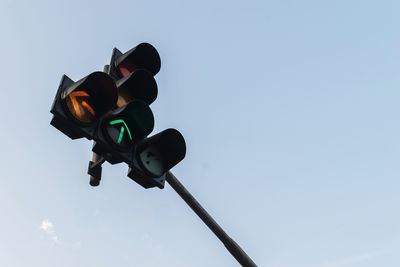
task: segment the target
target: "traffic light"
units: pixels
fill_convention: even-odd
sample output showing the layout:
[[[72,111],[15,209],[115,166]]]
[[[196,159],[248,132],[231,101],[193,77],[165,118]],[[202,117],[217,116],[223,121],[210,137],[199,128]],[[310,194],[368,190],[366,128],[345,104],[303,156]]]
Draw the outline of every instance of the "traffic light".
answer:
[[[154,77],[159,71],[161,66],[161,60],[159,55],[157,51],[151,44],[146,43],[142,43],[131,49],[125,53],[120,52],[117,48],[114,48],[111,59],[109,72],[110,76],[117,80],[130,75],[136,71],[136,70],[143,69],[147,70]]]
[[[179,131],[170,128],[143,140],[137,145],[132,165],[128,172],[128,177],[129,177],[144,187],[148,188],[156,186],[162,189],[165,183],[165,174],[185,157],[186,151],[186,145],[183,137]]]
[[[108,71],[110,75],[116,82],[118,89],[118,101],[117,106],[121,107],[130,101],[139,99],[150,105],[157,98],[157,85],[153,76],[159,72],[161,64],[160,56],[155,48],[151,45],[147,43],[141,43],[125,53],[120,52],[118,49],[114,48]],[[176,129],[168,129],[158,134],[140,141],[135,148],[132,155],[133,156],[132,163],[128,172],[129,177],[146,188],[155,187],[163,188],[165,181],[165,173],[183,159],[185,155],[186,148],[183,136]]]
[[[90,185],[95,186],[99,185],[101,174],[101,166],[106,160],[113,164],[124,162],[129,166],[128,176],[145,188],[157,187],[163,189],[166,179],[172,187],[185,201],[216,235],[242,266],[256,266],[243,250],[231,239],[175,177],[169,170],[182,160],[186,153],[186,146],[184,138],[180,132],[171,128],[147,138],[154,128],[154,116],[149,106],[157,97],[157,86],[154,76],[159,72],[161,64],[160,57],[156,49],[148,43],[142,43],[123,54],[115,48],[112,55],[110,65],[106,65],[103,72],[94,72],[76,82],[64,75],[58,88],[51,110],[53,117],[51,122],[53,126],[72,139],[76,139],[84,137],[90,140],[94,140],[93,153],[93,161],[89,162]]]
[[[131,164],[133,157],[136,143],[150,134],[154,126],[154,119],[149,105],[157,98],[157,84],[153,76],[159,71],[161,62],[157,50],[151,45],[147,43],[142,43],[123,54],[116,47],[113,51],[110,63],[106,69],[106,71],[115,82],[117,87],[118,97],[115,110],[105,115],[101,120],[95,138],[96,142],[93,147],[93,152],[99,155],[108,155],[107,161],[113,164],[124,162]]]
[[[130,165],[133,159],[135,145],[149,134],[150,134],[154,127],[154,119],[152,111],[147,104],[142,101],[135,100],[122,107],[111,111],[102,118],[95,136],[96,143],[93,147],[93,152],[99,155],[104,154],[112,155],[106,160],[113,164],[124,162]]]
[[[108,70],[108,74],[115,80],[118,88],[118,99],[117,106],[121,107],[133,100],[141,100],[149,105],[157,99],[158,89],[154,76],[159,72],[161,65],[160,57],[156,49],[151,45],[147,43],[142,43],[125,53],[120,52],[117,48],[114,48]]]
[[[52,125],[72,139],[85,137],[90,140],[93,139],[98,121],[106,113],[116,106],[118,95],[117,88],[112,78],[104,72],[94,72],[76,82],[75,82],[65,75],[63,76],[50,112],[54,115],[51,121]]]
[[[105,66],[105,72],[95,72],[76,82],[64,75],[57,92],[51,111],[54,115],[51,124],[66,135],[73,139],[84,137],[95,141],[92,150],[95,154],[93,161],[90,161],[88,173],[95,178],[90,184],[94,186],[99,184],[101,173],[101,164],[105,161],[115,164],[123,162],[127,163],[129,167],[128,176],[145,188],[156,187],[163,188],[165,181],[165,173],[185,157],[186,148],[183,136],[176,129],[168,129],[148,138],[154,127],[154,117],[149,105],[157,99],[158,89],[154,76],[159,72],[161,64],[160,56],[155,48],[147,43],[141,43],[125,53],[120,52],[116,47],[113,51],[110,64]]]

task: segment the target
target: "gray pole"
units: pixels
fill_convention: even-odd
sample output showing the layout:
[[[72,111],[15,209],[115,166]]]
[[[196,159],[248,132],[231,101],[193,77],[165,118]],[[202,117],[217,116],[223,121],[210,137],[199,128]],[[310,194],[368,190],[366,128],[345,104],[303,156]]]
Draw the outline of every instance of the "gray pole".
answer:
[[[187,190],[169,170],[166,174],[166,180],[171,186],[181,197],[209,228],[218,238],[224,245],[231,254],[242,266],[249,267],[258,267],[252,260],[241,248],[233,239],[228,236],[225,232],[199,203]]]

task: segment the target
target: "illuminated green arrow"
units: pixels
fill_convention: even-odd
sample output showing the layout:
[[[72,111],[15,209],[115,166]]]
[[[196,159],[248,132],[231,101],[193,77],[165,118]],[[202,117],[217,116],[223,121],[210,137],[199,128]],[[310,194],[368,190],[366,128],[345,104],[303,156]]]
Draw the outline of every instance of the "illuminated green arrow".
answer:
[[[126,129],[130,139],[132,142],[132,136],[128,126],[127,125],[123,119],[115,119],[117,120],[110,121],[109,124],[112,125],[118,124],[122,124],[121,127],[119,134],[119,136],[117,142],[119,144],[121,143],[123,135]]]

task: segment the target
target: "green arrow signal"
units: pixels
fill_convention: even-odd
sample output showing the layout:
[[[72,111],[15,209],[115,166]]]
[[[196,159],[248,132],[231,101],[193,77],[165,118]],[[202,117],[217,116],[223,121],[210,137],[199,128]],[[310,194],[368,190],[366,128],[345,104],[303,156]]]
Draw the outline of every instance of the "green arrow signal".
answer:
[[[117,120],[110,121],[109,124],[112,125],[118,124],[122,124],[121,127],[119,134],[119,136],[117,142],[119,145],[122,141],[123,135],[126,129],[130,139],[132,142],[132,136],[129,128],[123,119],[115,119]]]

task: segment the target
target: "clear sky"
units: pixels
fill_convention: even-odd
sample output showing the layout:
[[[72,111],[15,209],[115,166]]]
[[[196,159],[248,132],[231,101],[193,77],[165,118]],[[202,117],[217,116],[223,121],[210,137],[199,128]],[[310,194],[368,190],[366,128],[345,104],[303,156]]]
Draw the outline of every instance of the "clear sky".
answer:
[[[135,1],[44,1],[0,0],[0,64],[2,130],[0,134],[1,158],[0,181],[0,266],[14,267],[127,266],[238,266],[222,245],[168,185],[163,189],[144,189],[126,177],[127,166],[104,164],[102,185],[94,189],[88,185],[87,164],[91,157],[91,143],[84,139],[72,141],[49,125],[51,118],[49,111],[63,73],[76,80],[108,64],[113,47],[126,51],[141,42],[150,42],[158,49],[162,60],[161,71],[156,77],[159,88],[158,99],[151,105],[155,116],[155,132],[171,127],[179,129],[186,138],[187,156],[173,171],[181,181],[259,266],[282,267],[400,267],[400,123],[400,66],[400,1],[341,0],[335,1]]]

